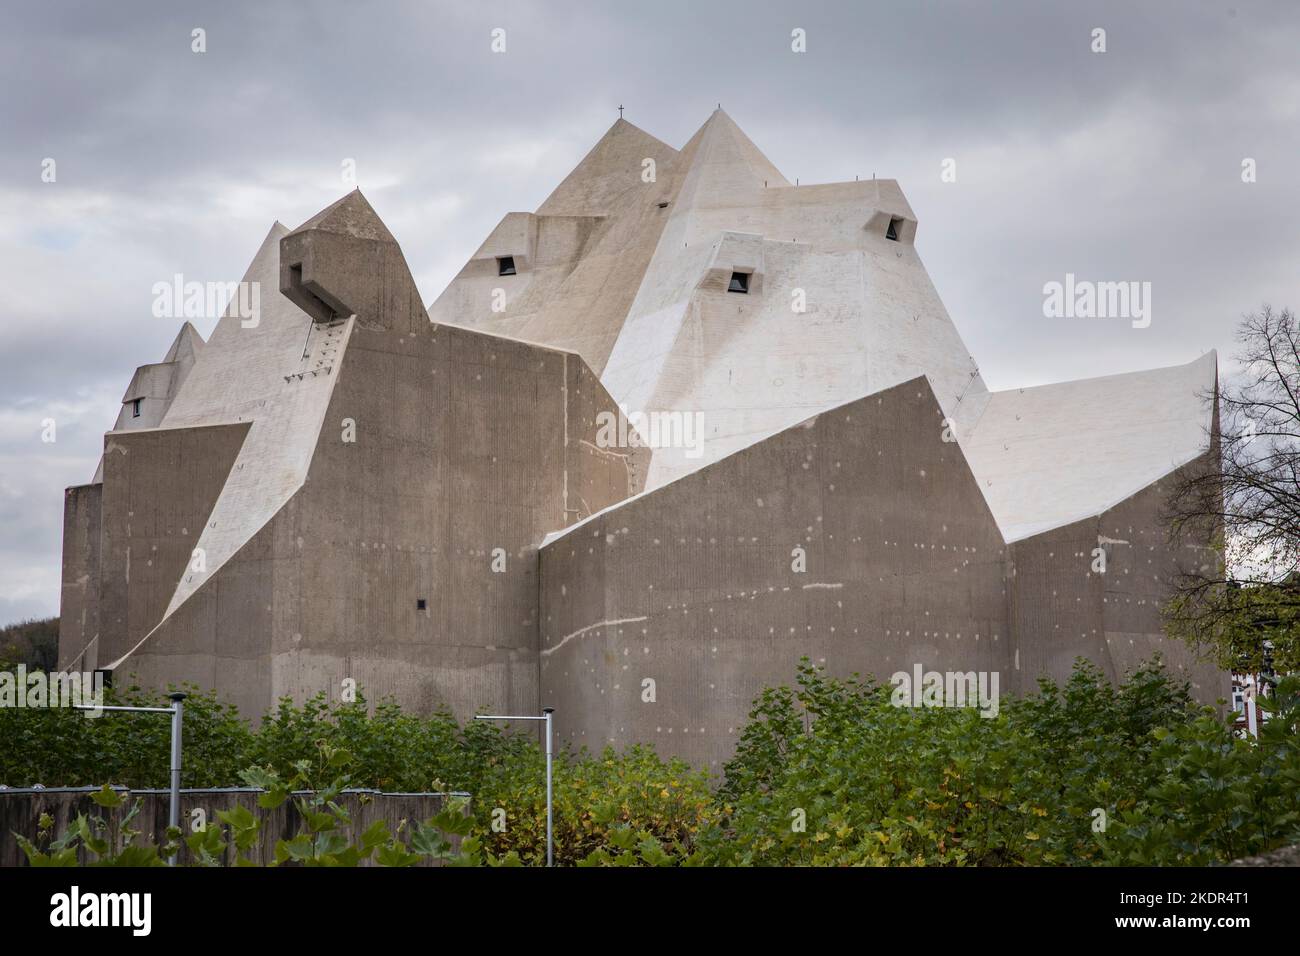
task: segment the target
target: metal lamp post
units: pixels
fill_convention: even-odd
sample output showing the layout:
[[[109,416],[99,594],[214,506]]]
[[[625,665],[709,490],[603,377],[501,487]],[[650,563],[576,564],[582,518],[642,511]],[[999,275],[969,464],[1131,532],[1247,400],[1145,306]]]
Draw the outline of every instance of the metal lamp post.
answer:
[[[547,867],[553,867],[553,751],[552,716],[555,708],[546,707],[541,716],[476,715],[475,720],[523,720],[544,722],[546,769],[546,821]]]
[[[169,801],[169,827],[179,828],[180,800],[180,786],[182,762],[183,701],[188,696],[180,691],[168,695],[174,704],[170,707],[148,707],[117,705],[73,705],[73,709],[88,711],[114,711],[140,713],[163,713],[171,715],[170,766],[169,781],[170,794]],[[175,853],[168,857],[168,866],[175,866],[177,857]]]

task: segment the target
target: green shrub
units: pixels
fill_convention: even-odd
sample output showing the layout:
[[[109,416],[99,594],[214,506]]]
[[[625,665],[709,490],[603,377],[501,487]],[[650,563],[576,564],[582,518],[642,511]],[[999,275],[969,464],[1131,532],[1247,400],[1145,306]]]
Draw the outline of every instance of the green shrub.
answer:
[[[1237,737],[1229,726],[1208,708],[1189,722],[1158,728],[1153,735],[1157,742],[1151,755],[1151,781],[1135,803],[1104,836],[1108,861],[1128,865],[1201,865],[1232,860],[1300,842],[1300,738],[1296,737],[1300,714],[1300,678],[1283,679],[1272,698],[1259,701],[1272,718],[1261,722],[1258,740]]]
[[[700,841],[703,862],[739,865],[975,865],[1086,864],[1110,861],[1150,862],[1131,827],[1151,813],[1158,818],[1180,804],[1187,820],[1211,819],[1215,811],[1193,785],[1207,768],[1190,745],[1196,732],[1231,743],[1231,731],[1221,720],[1197,716],[1185,686],[1170,681],[1157,663],[1144,667],[1113,689],[1093,665],[1081,661],[1064,688],[1043,680],[1036,695],[1004,703],[996,717],[985,718],[972,708],[894,708],[888,690],[868,681],[832,679],[803,661],[796,689],[771,688],[758,699],[720,792],[722,821]],[[1252,754],[1259,766],[1211,766],[1207,773],[1234,771],[1259,775],[1294,758],[1294,728],[1279,720],[1269,734],[1287,736],[1288,744],[1232,742],[1233,750]],[[1287,823],[1287,802],[1299,792],[1290,771],[1278,769],[1270,786],[1279,790],[1277,802],[1262,810],[1275,845]],[[1204,847],[1197,861],[1229,858],[1244,845],[1196,832]],[[1247,789],[1263,782],[1255,778],[1236,785],[1221,777],[1218,787]],[[1185,773],[1179,760],[1192,761]]]
[[[0,782],[9,786],[81,786],[109,782],[133,788],[165,788],[169,786],[170,720],[166,715],[106,712],[96,717],[65,707],[0,709]],[[251,763],[253,733],[234,707],[219,701],[214,693],[187,686],[183,727],[184,763],[183,786],[199,788],[237,785],[240,771]],[[121,690],[105,687],[104,704],[158,707],[168,705],[167,699],[132,686]]]
[[[716,793],[705,774],[639,745],[598,755],[564,750],[555,756],[554,810],[556,865],[985,865],[1202,864],[1225,861],[1300,840],[1299,681],[1283,681],[1258,739],[1240,739],[1220,715],[1193,706],[1187,690],[1153,662],[1113,688],[1093,665],[1081,661],[1064,685],[1042,680],[1036,694],[1003,702],[996,716],[984,718],[973,708],[898,708],[888,690],[869,680],[831,678],[804,660],[795,687],[768,688],[758,699]],[[473,720],[461,727],[447,713],[417,718],[391,703],[281,702],[256,730],[211,694],[194,691],[186,703],[184,787],[236,786],[254,766],[259,780],[296,780],[325,753],[346,753],[350,785],[397,791],[457,790],[470,793],[472,817],[457,864],[543,863],[545,859],[544,757],[534,737]],[[169,722],[160,716],[111,714],[90,720],[69,709],[0,709],[0,783],[82,785],[107,781],[132,787],[166,787]],[[161,699],[134,688],[110,693],[111,703],[157,704]],[[408,860],[399,846],[381,843],[389,862]],[[338,857],[324,835],[324,856]]]
[[[264,720],[255,735],[244,765],[251,763],[268,766],[287,776],[299,761],[313,759],[322,743],[351,754],[350,776],[362,786],[397,792],[421,792],[457,784],[461,771],[458,756],[460,729],[452,717],[443,713],[424,718],[404,713],[393,701],[381,701],[371,710],[361,694],[355,702],[329,704],[320,694],[299,706],[286,697],[280,700],[277,709]]]
[[[638,861],[660,863],[689,856],[701,831],[711,826],[716,816],[706,773],[696,772],[679,760],[661,760],[650,747],[634,746],[619,754],[610,748],[598,756],[562,753],[555,763],[553,793],[555,864],[568,866],[588,859],[595,851],[612,848],[616,857],[629,848],[618,844],[631,832],[638,846],[645,844],[645,854],[634,854]],[[545,791],[544,756],[534,747],[497,764],[494,772],[484,775],[474,791],[475,833],[488,851],[499,856],[514,851],[525,864],[545,863]]]

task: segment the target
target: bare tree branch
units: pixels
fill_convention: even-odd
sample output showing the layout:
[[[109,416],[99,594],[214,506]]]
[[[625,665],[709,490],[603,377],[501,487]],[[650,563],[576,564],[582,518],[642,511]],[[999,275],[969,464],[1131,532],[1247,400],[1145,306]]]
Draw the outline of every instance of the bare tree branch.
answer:
[[[1183,469],[1169,497],[1165,515],[1174,538],[1189,542],[1200,563],[1183,568],[1164,616],[1170,633],[1212,653],[1223,667],[1260,670],[1267,655],[1279,670],[1300,669],[1300,328],[1289,308],[1276,313],[1267,304],[1258,312],[1244,317],[1238,329],[1239,360],[1245,372],[1235,385],[1220,386],[1216,394],[1206,395],[1220,427],[1210,435],[1210,454],[1201,467]],[[1195,544],[1213,541],[1211,554]]]

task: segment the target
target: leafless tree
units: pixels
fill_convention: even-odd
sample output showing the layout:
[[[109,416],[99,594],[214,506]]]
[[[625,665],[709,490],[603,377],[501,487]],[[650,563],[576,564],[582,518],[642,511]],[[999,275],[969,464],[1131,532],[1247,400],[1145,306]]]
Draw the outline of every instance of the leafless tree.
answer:
[[[1245,316],[1238,329],[1240,377],[1219,385],[1209,400],[1215,403],[1209,460],[1181,473],[1169,502],[1167,518],[1175,538],[1185,543],[1212,540],[1214,554],[1180,574],[1173,597],[1164,610],[1170,633],[1210,652],[1221,666],[1237,670],[1263,671],[1268,657],[1278,672],[1300,670],[1300,350],[1300,328],[1291,310],[1276,312],[1266,304],[1259,312]]]

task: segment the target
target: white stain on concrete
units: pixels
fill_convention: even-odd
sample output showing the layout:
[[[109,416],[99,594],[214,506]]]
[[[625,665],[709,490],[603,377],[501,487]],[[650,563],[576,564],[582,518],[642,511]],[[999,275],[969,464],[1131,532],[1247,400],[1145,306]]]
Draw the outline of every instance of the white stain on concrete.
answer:
[[[561,648],[571,640],[595,629],[629,623],[639,622],[647,620],[647,616],[634,617],[615,619],[610,619],[588,625],[564,636],[557,644],[541,650],[541,656],[548,656]]]

